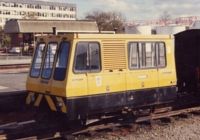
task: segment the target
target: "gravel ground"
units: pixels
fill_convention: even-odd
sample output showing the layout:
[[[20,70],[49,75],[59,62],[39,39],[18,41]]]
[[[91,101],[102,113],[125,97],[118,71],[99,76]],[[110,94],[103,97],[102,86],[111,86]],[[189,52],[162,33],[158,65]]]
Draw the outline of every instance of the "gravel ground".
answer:
[[[94,135],[90,137],[80,137],[76,139],[79,140],[200,140],[200,114],[189,114],[189,117],[183,118],[185,117],[174,117],[170,119],[172,121],[167,123],[159,120],[155,121],[154,121],[152,125],[144,124],[135,125],[130,128],[126,127],[118,130],[114,130],[113,132],[102,132],[98,133],[98,132]]]

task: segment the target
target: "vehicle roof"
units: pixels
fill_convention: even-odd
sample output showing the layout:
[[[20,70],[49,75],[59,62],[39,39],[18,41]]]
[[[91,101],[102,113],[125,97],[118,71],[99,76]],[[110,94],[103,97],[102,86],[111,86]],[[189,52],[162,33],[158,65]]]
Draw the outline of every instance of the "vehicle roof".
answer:
[[[71,33],[73,34],[57,35],[50,35],[46,37],[52,37],[56,36],[63,37],[68,37],[76,39],[172,39],[175,38],[171,35],[150,35],[128,34],[104,34],[98,33],[100,34],[91,33],[87,34],[81,33]]]

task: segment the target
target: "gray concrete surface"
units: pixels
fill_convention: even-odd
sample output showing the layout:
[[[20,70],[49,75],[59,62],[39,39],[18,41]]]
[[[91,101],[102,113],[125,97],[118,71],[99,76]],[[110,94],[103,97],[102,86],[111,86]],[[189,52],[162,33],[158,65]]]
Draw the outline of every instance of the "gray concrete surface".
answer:
[[[31,61],[32,57],[30,56],[24,56],[14,55],[10,55],[0,54],[0,65],[4,65],[15,64],[29,64]]]
[[[0,73],[0,94],[3,93],[19,91],[25,90],[25,84],[28,73],[2,73],[4,74]]]
[[[23,60],[22,58],[22,60],[18,59],[20,60],[16,60],[12,59],[14,60],[10,59],[12,60],[0,60],[0,66],[3,65],[17,64],[30,64],[31,60],[32,59],[27,59]]]
[[[23,69],[3,70],[0,71],[0,94],[12,92],[22,91],[25,90],[25,84],[28,73],[28,68],[24,69]],[[0,68],[2,64],[3,65],[18,64],[27,64],[31,62],[31,56],[25,56],[15,55],[0,53]]]

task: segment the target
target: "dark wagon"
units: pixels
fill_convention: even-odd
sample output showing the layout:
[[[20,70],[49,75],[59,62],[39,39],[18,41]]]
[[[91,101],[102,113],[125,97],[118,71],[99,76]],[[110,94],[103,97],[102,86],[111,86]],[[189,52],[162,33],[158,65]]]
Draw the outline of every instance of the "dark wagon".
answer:
[[[200,81],[199,72],[200,74],[200,29],[193,29],[191,30],[187,30],[179,33],[175,35],[175,52],[177,76],[178,81],[177,82],[179,88],[179,92],[194,92],[198,90],[198,85]]]

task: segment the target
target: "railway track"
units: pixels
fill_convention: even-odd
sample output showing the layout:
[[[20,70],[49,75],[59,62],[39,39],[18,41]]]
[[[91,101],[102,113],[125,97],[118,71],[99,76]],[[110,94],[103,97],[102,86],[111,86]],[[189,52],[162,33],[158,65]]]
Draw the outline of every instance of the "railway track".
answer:
[[[65,117],[60,114],[55,114],[51,112],[44,112],[44,110],[40,110],[39,112],[32,108],[27,109],[16,107],[19,109],[9,108],[5,107],[6,106],[11,104],[15,106],[14,103],[16,100],[22,103],[23,97],[24,92],[23,94],[15,96],[15,100],[14,99],[5,101],[7,97],[14,98],[14,96],[4,96],[0,102],[1,105],[4,100],[4,107],[0,109],[1,113],[0,118],[0,139],[67,139],[76,137],[77,138],[81,136],[92,136],[97,134],[112,133],[112,135],[123,135],[129,132],[136,125],[140,125],[137,123],[146,122],[150,122],[153,120],[158,119],[169,118],[173,116],[178,116],[182,114],[188,114],[192,112],[200,112],[200,104],[198,103],[199,97],[194,101],[194,98],[189,99],[188,97],[184,97],[181,104],[177,100],[177,103],[172,106],[166,106],[161,108],[157,108],[152,112],[148,115],[143,115],[135,117],[123,117],[128,115],[120,115],[103,118],[97,121],[91,122],[84,127],[70,127],[75,125],[67,122]],[[120,134],[115,134],[119,132],[120,130]]]
[[[12,64],[0,65],[0,70],[6,70],[11,69],[15,69],[28,68],[30,67],[30,63],[25,63],[27,64]]]
[[[122,136],[130,134],[132,129],[137,126],[138,127],[143,124],[133,123],[134,121],[130,119],[129,120],[120,118],[119,116],[103,120],[100,121],[93,124],[91,124],[86,127],[79,129],[71,129],[67,126],[67,122],[65,125],[63,118],[57,117],[53,115],[53,117],[48,116],[48,120],[44,121],[44,120],[40,121],[37,119],[35,119],[35,114],[32,112],[27,112],[25,113],[29,115],[29,119],[28,120],[27,116],[20,115],[18,115],[24,113],[23,112],[19,112],[14,115],[19,114],[17,115],[21,117],[17,117],[16,120],[12,120],[12,122],[8,122],[5,124],[0,123],[0,139],[32,139],[67,139],[69,140],[69,138],[73,139],[77,139],[80,137],[92,137],[96,135],[103,135],[106,133],[112,133],[112,135],[118,136]],[[185,109],[188,111],[183,111],[183,113],[188,113],[191,111],[195,111],[196,112],[200,111],[199,107],[195,107],[190,109]],[[149,122],[149,119],[144,120]],[[176,115],[180,115],[182,111],[181,112]],[[171,116],[169,115],[166,117],[168,118]]]

